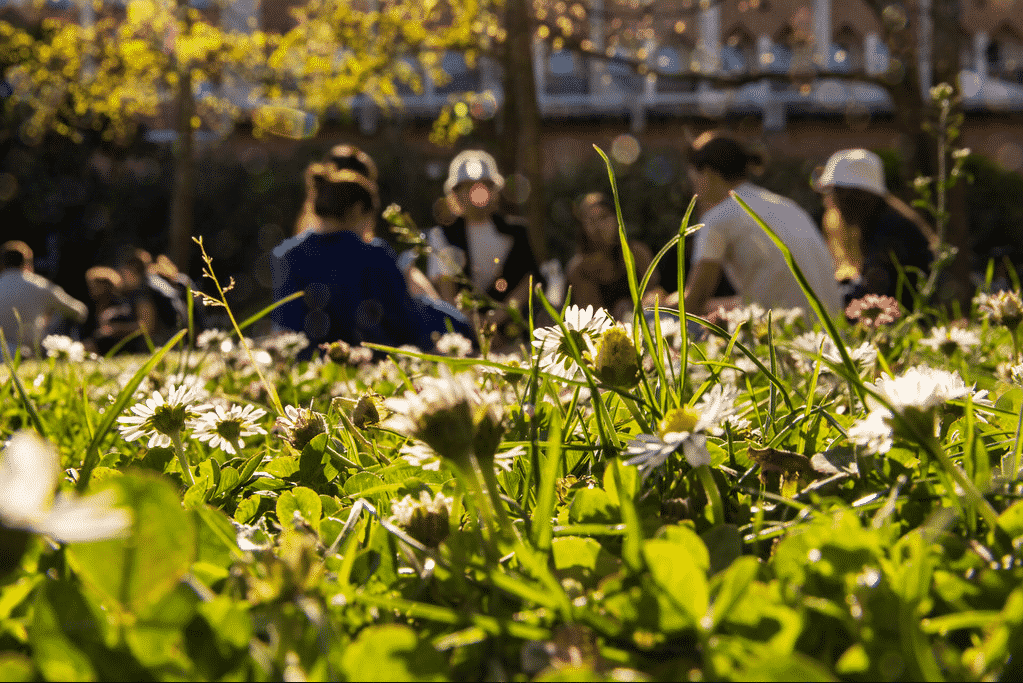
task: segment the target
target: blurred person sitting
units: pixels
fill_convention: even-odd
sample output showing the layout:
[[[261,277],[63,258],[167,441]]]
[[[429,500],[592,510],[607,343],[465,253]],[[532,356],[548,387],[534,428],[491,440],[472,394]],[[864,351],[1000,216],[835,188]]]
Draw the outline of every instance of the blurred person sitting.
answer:
[[[351,144],[337,144],[330,149],[323,162],[332,165],[339,170],[350,170],[364,176],[379,187],[379,175],[377,166],[373,160],[366,152]],[[441,298],[433,285],[423,272],[415,266],[413,260],[398,258],[397,263],[406,281],[410,294],[415,297],[425,297],[436,299]],[[317,220],[313,205],[315,194],[313,190],[311,172],[314,165],[310,165],[305,172],[306,197],[299,216],[296,222],[294,234],[298,234],[316,225]],[[385,241],[377,235],[376,221],[367,225],[362,237],[365,242],[390,247]]]
[[[7,351],[13,356],[18,347],[22,347],[27,355],[38,353],[40,344],[48,325],[60,318],[65,318],[79,324],[85,321],[88,313],[87,305],[70,296],[60,287],[33,271],[33,252],[26,242],[11,239],[0,246],[0,326],[7,344]]]
[[[712,312],[721,304],[726,308],[754,303],[766,308],[802,308],[808,321],[814,317],[809,303],[780,250],[741,205],[729,196],[732,191],[753,209],[791,251],[797,264],[830,316],[842,311],[842,297],[834,277],[834,262],[812,218],[794,202],[751,183],[748,179],[751,167],[762,163],[762,158],[725,132],[709,131],[696,138],[688,152],[689,176],[697,196],[703,227],[695,234],[694,269],[688,276],[684,295],[686,311],[699,315]],[[711,296],[721,280],[724,272],[738,293],[729,302],[712,302]]]
[[[128,300],[121,293],[122,279],[119,273],[112,268],[104,266],[95,266],[86,270],[85,279],[92,304],[87,318],[81,329],[82,340],[87,350],[104,356],[121,341],[139,330],[139,323]]]
[[[144,332],[155,344],[161,344],[169,340],[171,336],[187,324],[187,313],[184,304],[175,288],[168,282],[153,272],[153,259],[148,251],[138,248],[131,248],[122,260],[118,270],[122,280],[122,294],[131,304],[134,315]],[[145,350],[138,346],[137,351]]]
[[[865,149],[849,149],[837,152],[831,156],[815,184],[822,194],[826,210],[823,223],[828,245],[836,262],[836,277],[840,282],[846,303],[870,293],[895,297],[899,289],[898,267],[904,268],[913,287],[921,286],[929,270],[932,259],[931,243],[935,240],[933,232],[921,216],[888,192],[885,185],[883,163],[879,156]],[[909,309],[913,307],[913,293],[909,287],[902,286],[901,304]]]
[[[280,300],[295,292],[304,291],[305,296],[274,309],[273,320],[281,327],[305,333],[311,344],[302,354],[307,358],[319,344],[341,340],[352,345],[370,342],[393,346],[411,344],[427,350],[432,348],[432,341],[394,259],[393,251],[379,244],[366,242],[363,237],[376,221],[379,209],[379,199],[377,185],[365,176],[350,170],[339,170],[330,163],[313,164],[309,172],[315,222],[299,234],[280,243],[272,252],[271,265],[275,300]]]
[[[604,193],[595,192],[585,195],[577,204],[574,211],[578,226],[576,242],[578,251],[567,266],[567,279],[572,288],[572,302],[580,307],[592,306],[606,309],[619,320],[631,320],[633,306],[614,205]],[[638,285],[654,258],[651,250],[641,241],[629,240],[628,244],[634,260]],[[664,296],[659,287],[659,273],[655,271],[649,283],[646,300],[659,291],[663,302]]]
[[[427,236],[431,251],[427,264],[427,274],[444,300],[455,304],[458,293],[463,290],[474,290],[487,296],[493,301],[519,308],[528,302],[530,275],[535,283],[542,283],[543,279],[530,244],[528,230],[524,221],[501,214],[498,209],[504,178],[498,171],[496,162],[490,154],[479,150],[465,150],[451,161],[444,187],[456,218],[448,225],[434,227]],[[510,317],[506,310],[488,311],[489,322],[502,331],[505,337],[517,337],[522,331],[507,327]]]

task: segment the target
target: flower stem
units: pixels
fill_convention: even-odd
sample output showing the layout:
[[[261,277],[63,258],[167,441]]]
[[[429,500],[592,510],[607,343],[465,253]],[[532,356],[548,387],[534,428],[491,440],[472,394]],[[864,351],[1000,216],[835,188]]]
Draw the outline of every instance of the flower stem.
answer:
[[[185,454],[181,438],[180,431],[175,431],[171,436],[173,443],[175,452],[180,466],[188,482],[189,486],[193,486],[195,482],[188,459]]]
[[[988,525],[989,529],[994,529],[997,524],[998,514],[991,505],[983,496],[972,480],[963,469],[956,465],[940,446],[933,437],[925,441],[925,446],[931,456],[935,458],[964,492],[964,497],[972,503]]]

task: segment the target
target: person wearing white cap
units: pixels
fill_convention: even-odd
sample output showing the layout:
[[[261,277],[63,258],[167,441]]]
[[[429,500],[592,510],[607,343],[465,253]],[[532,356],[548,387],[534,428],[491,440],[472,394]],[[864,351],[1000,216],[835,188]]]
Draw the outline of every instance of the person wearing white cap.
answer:
[[[879,156],[865,149],[846,149],[832,154],[816,181],[817,189],[823,194],[826,211],[823,222],[828,244],[836,260],[836,278],[840,280],[846,302],[869,293],[895,296],[900,290],[898,270],[904,268],[911,284],[918,285],[923,281],[915,281],[914,276],[922,274],[925,278],[932,259],[930,244],[933,234],[926,222],[910,208],[888,192],[885,184],[883,162]],[[913,294],[909,287],[901,286],[901,302],[908,307],[912,306]]]
[[[711,298],[724,273],[736,290],[739,301],[727,303],[757,304],[765,308],[802,308],[808,323],[814,315],[808,301],[779,249],[740,204],[729,196],[732,190],[765,221],[788,247],[800,269],[830,315],[841,312],[842,298],[834,277],[834,262],[813,219],[794,202],[751,183],[747,180],[749,167],[762,163],[760,156],[747,150],[745,146],[724,132],[710,131],[696,138],[689,151],[689,176],[697,195],[703,227],[696,233],[692,272],[688,276],[684,295],[686,311],[701,315],[717,310]]]
[[[457,217],[451,224],[433,228],[427,236],[432,250],[427,263],[427,274],[445,299],[453,303],[459,290],[469,285],[498,302],[524,304],[528,297],[529,275],[536,282],[542,282],[541,273],[530,245],[527,227],[523,220],[498,214],[499,194],[505,182],[492,155],[480,150],[465,150],[451,161],[444,187]],[[503,312],[497,312],[493,321],[499,325],[507,319]]]

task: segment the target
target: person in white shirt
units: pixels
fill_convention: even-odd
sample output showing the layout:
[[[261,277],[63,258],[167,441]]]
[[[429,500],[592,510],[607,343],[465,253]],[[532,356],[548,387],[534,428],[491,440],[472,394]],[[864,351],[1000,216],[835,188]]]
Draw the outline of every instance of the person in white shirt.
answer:
[[[830,316],[842,312],[842,296],[836,281],[833,258],[811,217],[792,201],[755,185],[747,180],[750,167],[762,163],[761,158],[748,150],[736,139],[722,132],[710,131],[695,139],[689,152],[689,176],[695,190],[703,227],[696,234],[692,268],[684,294],[686,310],[697,315],[709,314],[716,308],[711,298],[724,272],[737,292],[733,305],[756,303],[764,308],[803,308],[809,322],[813,319],[812,309],[779,249],[753,219],[729,193],[734,190],[778,236],[791,251],[797,264]]]
[[[3,332],[9,352],[12,356],[20,344],[26,355],[38,351],[44,331],[53,316],[61,316],[79,324],[85,322],[88,312],[87,305],[69,295],[60,287],[33,272],[33,254],[31,248],[24,242],[13,240],[0,245],[0,257],[2,265],[0,272],[0,328]]]

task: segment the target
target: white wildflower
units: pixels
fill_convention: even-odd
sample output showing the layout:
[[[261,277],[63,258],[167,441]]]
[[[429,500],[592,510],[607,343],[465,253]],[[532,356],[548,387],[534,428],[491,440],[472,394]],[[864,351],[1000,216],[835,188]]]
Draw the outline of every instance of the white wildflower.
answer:
[[[55,358],[59,360],[80,363],[85,360],[86,354],[84,345],[80,342],[76,341],[65,335],[49,335],[40,342],[48,357]]]
[[[975,332],[955,327],[948,328],[944,326],[938,326],[932,330],[930,336],[920,339],[920,345],[950,356],[957,348],[965,353],[974,347],[980,344],[980,338]]]
[[[255,422],[266,415],[266,410],[249,405],[244,407],[232,406],[228,409],[216,404],[211,410],[204,413],[190,423],[195,437],[202,442],[208,442],[211,448],[221,448],[225,453],[236,455],[238,449],[244,448],[243,437],[267,433],[264,429]]]
[[[441,354],[457,357],[465,357],[472,353],[473,346],[471,340],[456,332],[449,332],[440,336],[435,343],[436,351]]]
[[[113,507],[115,493],[110,490],[83,497],[56,491],[60,474],[59,456],[54,445],[30,431],[20,431],[12,437],[0,455],[0,524],[9,529],[20,529],[45,535],[61,543],[94,541],[123,536],[132,522],[129,511]]]
[[[704,394],[697,406],[686,406],[668,411],[661,423],[658,435],[641,435],[629,443],[625,452],[627,465],[636,465],[644,476],[665,463],[669,456],[681,448],[688,463],[693,467],[710,464],[710,456],[706,446],[706,434],[718,431],[722,422],[736,412],[734,401],[739,392],[733,387],[717,384]]]
[[[148,448],[158,447],[167,448],[173,446],[173,438],[179,436],[190,420],[198,416],[207,406],[193,404],[199,399],[200,393],[196,387],[169,385],[166,400],[160,391],[154,391],[152,397],[132,407],[131,411],[135,415],[118,417],[120,434],[127,440],[132,441],[149,436]]]
[[[383,405],[394,413],[385,421],[384,426],[423,441],[443,457],[449,458],[461,465],[465,465],[465,458],[474,453],[480,460],[492,459],[504,430],[502,401],[496,392],[482,392],[477,385],[475,376],[471,371],[454,375],[446,366],[440,365],[440,377],[423,377],[418,381],[419,392],[405,392],[404,397],[387,399]]]
[[[535,329],[533,345],[539,355],[539,365],[543,371],[568,379],[573,379],[582,372],[572,356],[570,345],[559,325]],[[613,326],[614,322],[605,309],[589,306],[584,309],[573,305],[565,310],[563,320],[565,328],[580,353],[592,355],[595,351],[596,341],[605,330]]]

